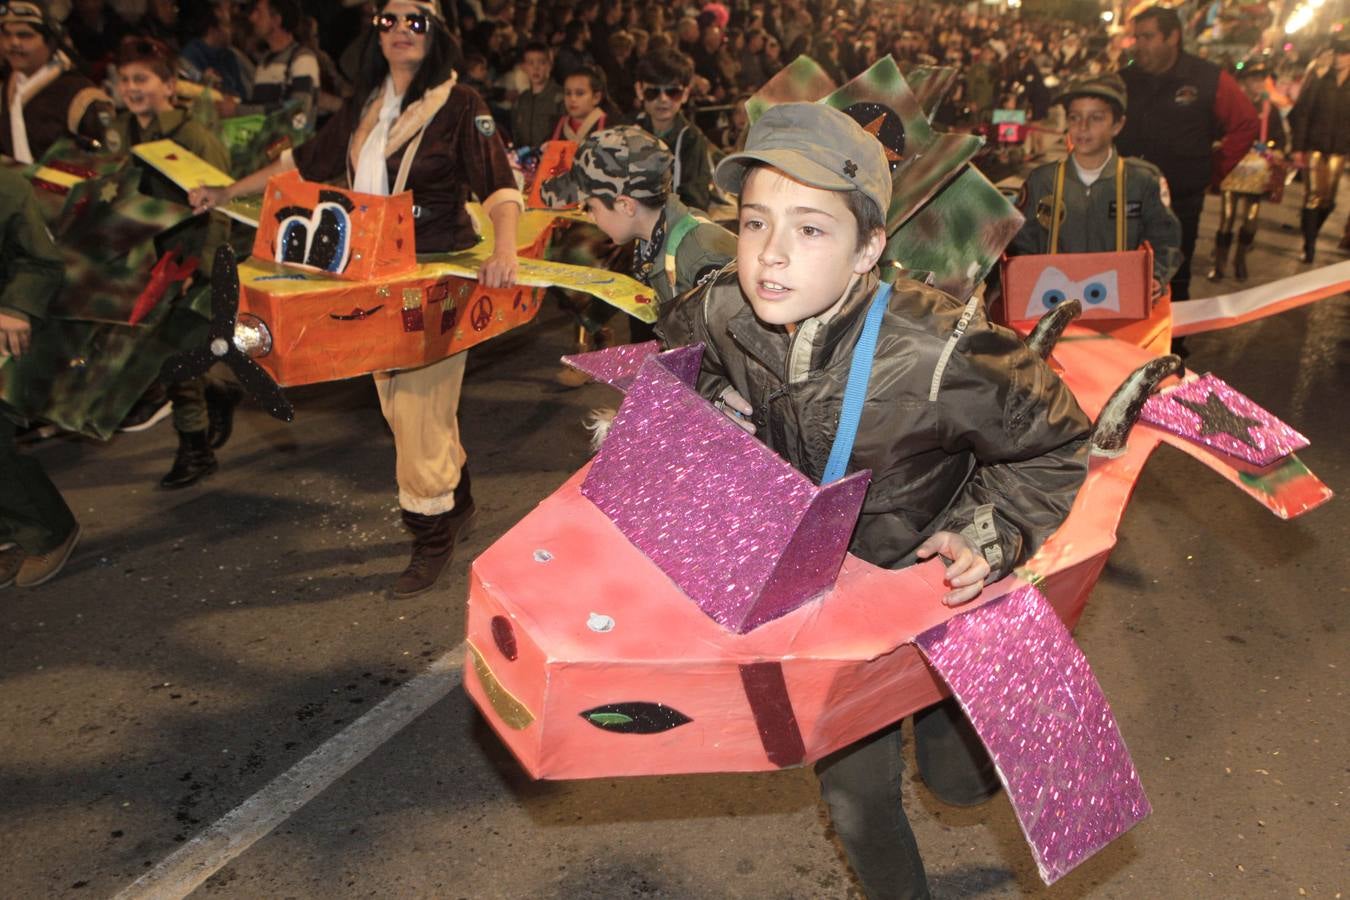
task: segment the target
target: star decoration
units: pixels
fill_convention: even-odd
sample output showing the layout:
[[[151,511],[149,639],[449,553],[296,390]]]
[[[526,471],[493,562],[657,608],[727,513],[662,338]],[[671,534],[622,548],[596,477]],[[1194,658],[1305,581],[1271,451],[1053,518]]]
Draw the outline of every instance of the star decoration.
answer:
[[[887,146],[880,136],[880,131],[885,121],[885,114],[883,113],[875,118],[863,127],[862,129],[878,139],[882,144],[888,163],[893,163],[902,160],[903,155],[894,151],[891,147]]]
[[[112,203],[117,199],[118,193],[118,187],[116,183],[109,181],[100,188],[100,199],[106,203]]]
[[[843,170],[847,177],[852,178],[856,176],[858,169],[857,165],[850,159],[844,161]]]
[[[1251,447],[1257,446],[1251,437],[1250,429],[1254,427],[1262,427],[1264,423],[1259,420],[1240,415],[1228,408],[1217,394],[1210,392],[1203,404],[1175,397],[1175,402],[1199,416],[1200,422],[1201,436],[1220,434],[1227,435]]]

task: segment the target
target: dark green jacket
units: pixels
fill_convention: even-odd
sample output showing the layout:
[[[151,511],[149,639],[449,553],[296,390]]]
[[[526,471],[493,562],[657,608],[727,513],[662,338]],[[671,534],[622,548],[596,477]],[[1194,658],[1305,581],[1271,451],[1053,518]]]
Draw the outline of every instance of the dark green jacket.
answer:
[[[674,175],[674,188],[680,199],[688,206],[699,211],[707,211],[711,198],[712,168],[709,141],[699,128],[684,117],[683,113],[677,113],[670,129],[663,133],[655,133],[650,117],[644,113],[636,117],[633,123],[664,141],[676,158],[676,167]]]
[[[518,148],[530,147],[537,148],[550,138],[559,118],[565,113],[562,88],[551,79],[538,94],[528,88],[516,97],[511,114],[513,144]]]
[[[64,279],[64,267],[61,257],[50,236],[41,214],[30,183],[18,170],[0,166],[0,307],[0,311],[40,322],[45,319],[50,301],[58,294]]]
[[[1084,186],[1071,159],[1067,161],[1064,186],[1063,213],[1058,250],[1052,250],[1049,245],[1052,203],[1058,163],[1049,163],[1035,169],[1026,179],[1018,206],[1026,221],[1008,248],[1009,255],[1061,253],[1110,252],[1116,250],[1116,153],[1114,149],[1100,176],[1090,187]],[[1167,285],[1181,264],[1181,224],[1163,197],[1163,178],[1157,166],[1141,159],[1126,157],[1125,162],[1126,250],[1137,249],[1145,240],[1150,244],[1154,257],[1154,277],[1160,284]]]
[[[669,265],[666,261],[669,254],[669,241],[678,223],[694,213],[677,197],[670,197],[663,211],[666,239],[655,255],[652,267],[645,277],[638,277],[655,290],[659,303],[663,305],[695,287],[702,281],[734,259],[736,255],[736,237],[720,225],[703,219],[684,235],[675,248],[673,263],[673,284]],[[639,242],[639,255],[645,247],[645,242]]]

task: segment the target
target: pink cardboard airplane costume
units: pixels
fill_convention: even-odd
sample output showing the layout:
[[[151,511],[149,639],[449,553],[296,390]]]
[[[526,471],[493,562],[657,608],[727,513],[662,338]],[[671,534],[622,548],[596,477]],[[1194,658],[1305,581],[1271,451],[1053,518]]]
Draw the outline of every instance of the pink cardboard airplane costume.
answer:
[[[1114,544],[1118,524],[1145,460],[1165,442],[1197,457],[1285,518],[1313,508],[1331,494],[1292,454],[1306,443],[1298,434],[1217,379],[1187,377],[1152,397],[1158,384],[1179,372],[1180,360],[1067,324],[1079,304],[1073,299],[1057,307],[1028,342],[1045,356],[1063,331],[1052,360],[1084,410],[1097,419],[1093,462],[1066,521],[1026,565],[965,607],[945,607],[940,561],[886,571],[846,554],[846,548],[869,476],[864,471],[819,488],[733,424],[693,390],[701,349],[683,348],[657,355],[655,344],[587,354],[573,363],[628,394],[597,457],[480,556],[471,568],[465,689],[527,771],[537,779],[766,770],[810,763],[953,692],[990,751],[1045,880],[1052,882],[1148,814],[1148,803],[1105,699],[1070,634]],[[951,279],[979,279],[981,273],[952,266]],[[998,253],[979,252],[991,266]]]

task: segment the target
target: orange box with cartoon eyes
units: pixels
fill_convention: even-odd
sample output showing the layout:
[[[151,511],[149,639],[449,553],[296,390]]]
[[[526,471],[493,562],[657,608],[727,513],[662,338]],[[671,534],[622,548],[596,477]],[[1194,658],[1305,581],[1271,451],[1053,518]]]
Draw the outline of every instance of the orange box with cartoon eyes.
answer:
[[[371,281],[407,273],[416,268],[413,197],[410,191],[388,197],[345,190],[304,180],[296,171],[273,177],[267,186],[253,250],[255,257],[349,281]]]
[[[1073,299],[1082,301],[1082,320],[1138,320],[1147,318],[1151,312],[1153,253],[1146,242],[1138,250],[1119,252],[1029,255],[1004,258],[1002,265],[1002,309],[994,314],[995,320],[1006,325],[1033,323],[1060,303]]]

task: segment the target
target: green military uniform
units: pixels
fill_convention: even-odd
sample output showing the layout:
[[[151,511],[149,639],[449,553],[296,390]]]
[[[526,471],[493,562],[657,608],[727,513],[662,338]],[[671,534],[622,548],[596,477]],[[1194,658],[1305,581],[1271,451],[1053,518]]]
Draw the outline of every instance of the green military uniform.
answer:
[[[129,112],[122,113],[115,122],[115,128],[128,151],[138,144],[167,139],[172,140],[221,171],[229,172],[230,156],[221,141],[186,110],[175,108],[161,113],[147,125],[142,126],[137,118]],[[201,277],[192,293],[195,302],[203,304],[217,249],[229,241],[231,220],[219,211],[188,220],[164,233],[157,241],[157,248],[162,252],[175,248],[183,259],[198,258]],[[198,378],[171,385],[169,389],[175,429],[183,434],[208,430],[209,420],[205,394],[207,380]],[[182,188],[156,169],[138,161],[143,172],[139,189],[146,196],[186,205],[186,196]]]
[[[28,181],[16,171],[0,167],[0,312],[28,319],[36,333],[45,327],[48,304],[61,288],[64,276],[62,260],[48,233]],[[71,511],[36,459],[18,455],[15,439],[15,422],[8,408],[0,404],[0,544],[15,542],[30,556],[48,553],[61,545],[77,525]],[[7,358],[0,360],[0,368],[17,369],[17,361]]]
[[[1154,253],[1154,278],[1165,286],[1181,265],[1181,224],[1169,207],[1163,176],[1157,167],[1141,159],[1121,158],[1113,149],[1099,177],[1089,186],[1084,184],[1072,157],[1061,162],[1045,164],[1032,172],[1025,182],[1017,205],[1026,220],[1009,247],[1009,255],[1102,252],[1136,249],[1146,240]],[[1124,246],[1117,243],[1117,177],[1124,172]],[[1055,190],[1063,167],[1062,195],[1059,205],[1058,247],[1051,244]]]
[[[687,205],[698,210],[707,210],[711,199],[712,168],[709,141],[699,128],[693,124],[681,113],[677,113],[670,128],[661,134],[656,133],[649,116],[644,113],[636,118],[634,124],[663,141],[674,154],[674,168],[672,175],[674,190]]]
[[[679,295],[691,290],[736,257],[736,237],[722,226],[692,212],[677,196],[670,196],[663,209],[662,218],[651,242],[638,241],[634,275],[656,292],[659,303],[663,306]]]
[[[559,119],[565,113],[562,88],[551,79],[540,92],[536,93],[528,89],[517,96],[512,109],[512,137],[516,147],[538,147],[550,138]]]
[[[591,196],[610,202],[621,195],[653,203],[664,198],[660,215],[648,240],[638,239],[634,255],[634,277],[653,289],[661,306],[693,288],[736,257],[736,238],[732,233],[691,210],[672,189],[675,157],[665,143],[638,127],[629,125],[597,132],[581,143],[570,171],[543,184],[540,196],[552,206],[569,206]],[[613,315],[614,307],[593,305],[582,319],[588,330],[596,331]],[[630,326],[636,340],[652,336],[651,327],[635,321]]]
[[[1172,211],[1165,178],[1156,166],[1139,158],[1122,158],[1113,147],[1098,175],[1089,185],[1074,155],[1060,162],[1047,164],[1034,170],[1024,183],[1017,207],[1026,220],[1007,250],[1010,255],[1129,251],[1148,241],[1154,256],[1153,278],[1164,286],[1181,267],[1181,222]],[[1105,73],[1071,82],[1058,100],[1067,111],[1074,99],[1090,97],[1106,102],[1113,110],[1118,124],[1127,106],[1126,85],[1116,73]]]

